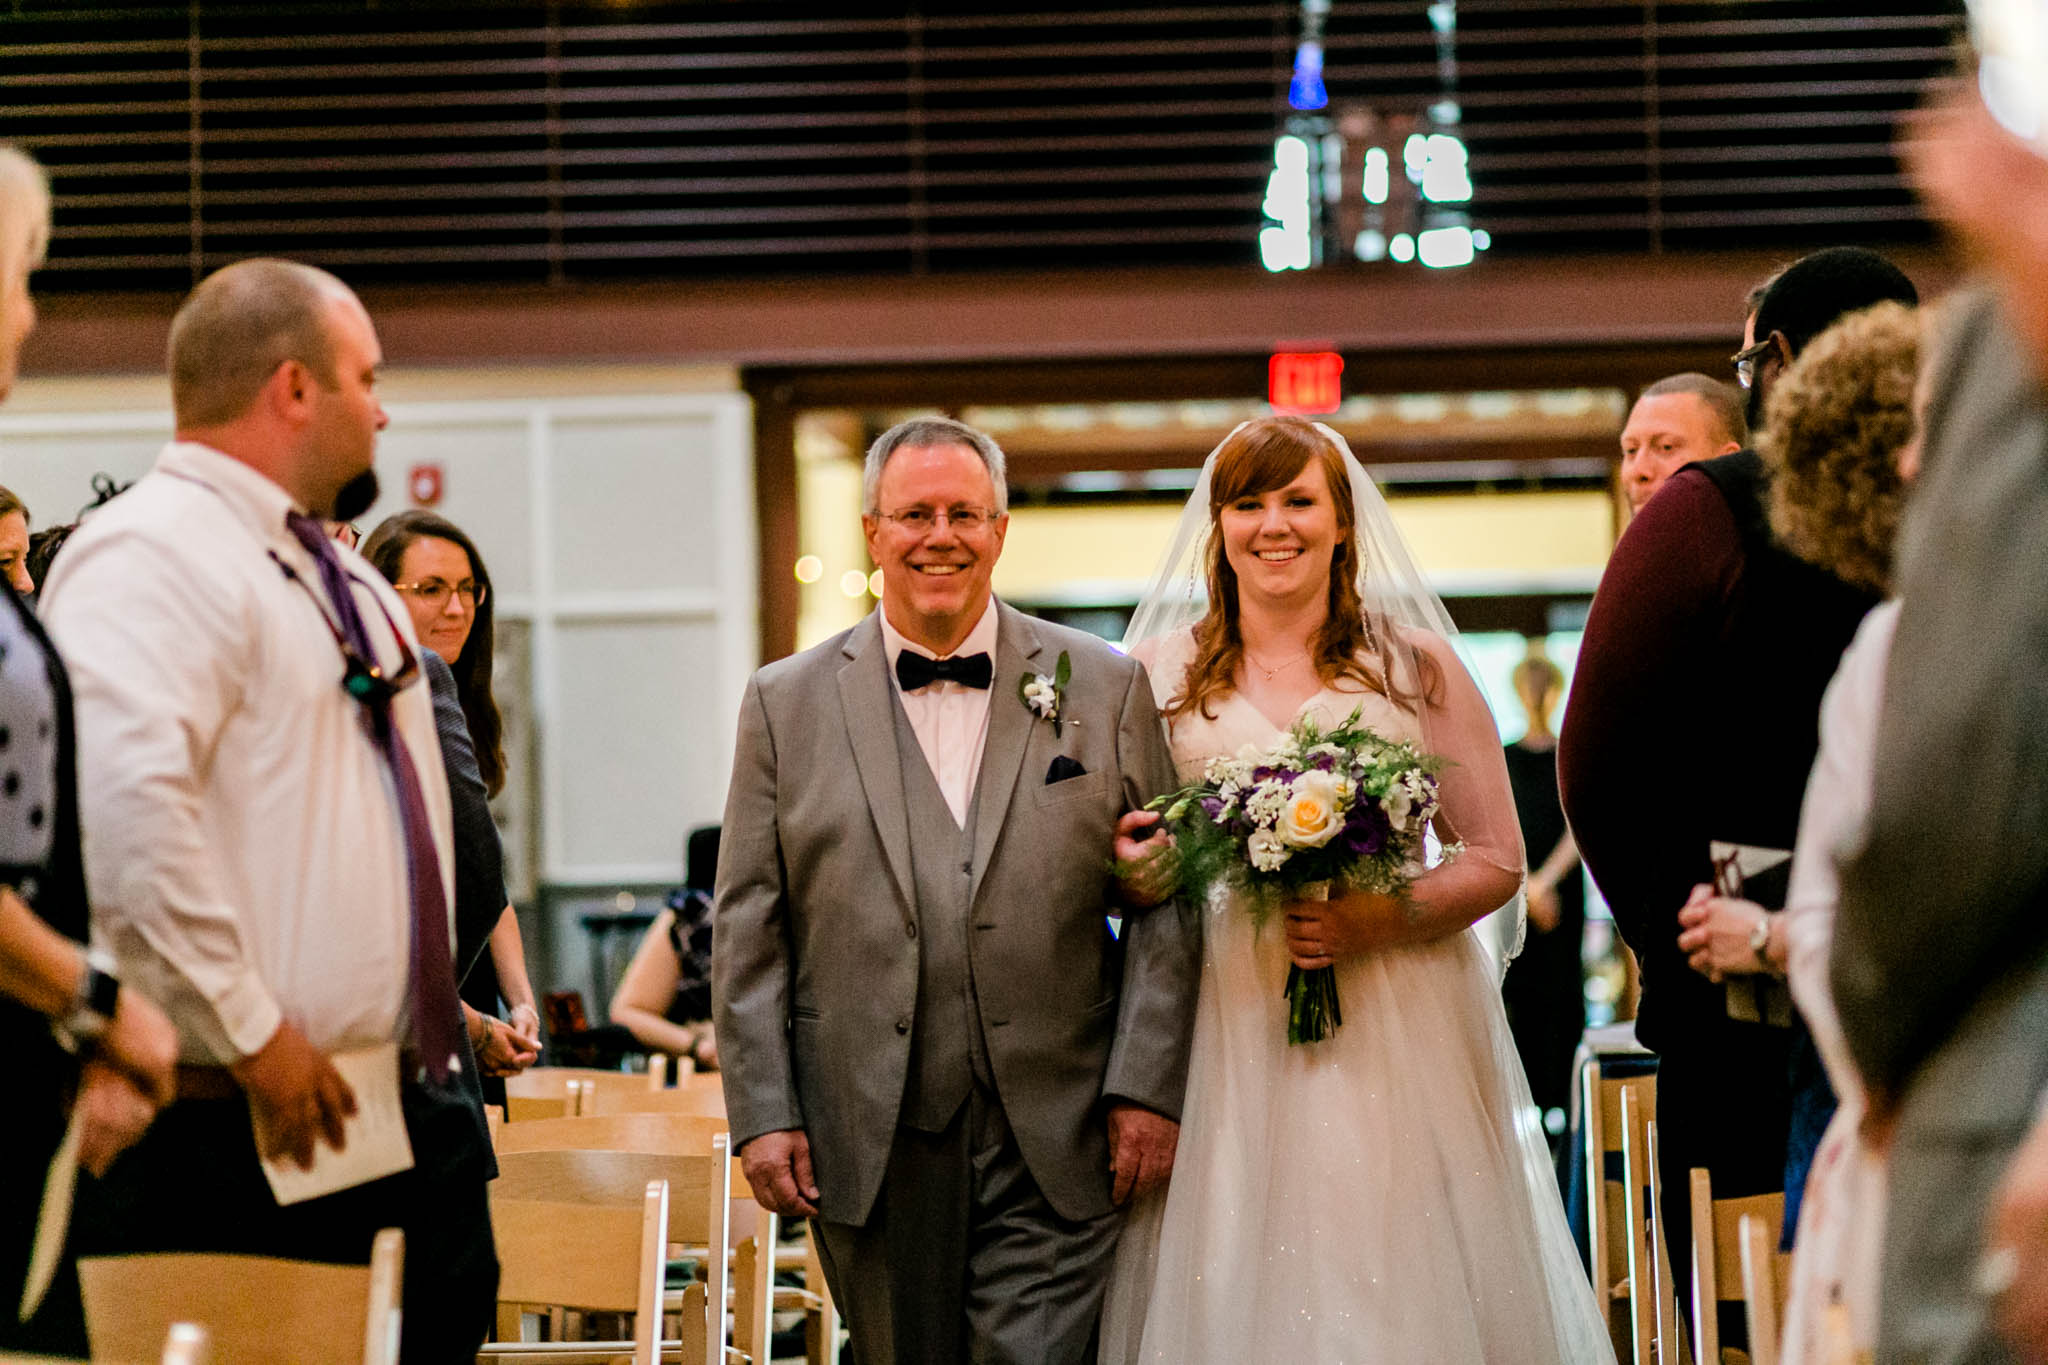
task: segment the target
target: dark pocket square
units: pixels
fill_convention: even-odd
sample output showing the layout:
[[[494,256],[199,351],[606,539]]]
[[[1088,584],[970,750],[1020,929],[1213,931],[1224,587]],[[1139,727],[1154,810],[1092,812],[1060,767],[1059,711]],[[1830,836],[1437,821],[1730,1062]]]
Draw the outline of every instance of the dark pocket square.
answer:
[[[1044,783],[1049,785],[1086,775],[1087,771],[1078,761],[1066,755],[1056,755],[1050,765]]]

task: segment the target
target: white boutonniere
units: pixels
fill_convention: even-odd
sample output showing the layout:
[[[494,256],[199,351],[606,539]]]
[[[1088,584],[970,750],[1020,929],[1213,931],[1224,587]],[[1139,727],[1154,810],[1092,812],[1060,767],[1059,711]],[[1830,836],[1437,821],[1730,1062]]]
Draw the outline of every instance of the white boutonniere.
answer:
[[[1026,672],[1020,679],[1019,691],[1020,699],[1038,718],[1051,722],[1056,735],[1062,734],[1064,691],[1071,678],[1070,654],[1062,650],[1056,662],[1055,671],[1051,674]]]

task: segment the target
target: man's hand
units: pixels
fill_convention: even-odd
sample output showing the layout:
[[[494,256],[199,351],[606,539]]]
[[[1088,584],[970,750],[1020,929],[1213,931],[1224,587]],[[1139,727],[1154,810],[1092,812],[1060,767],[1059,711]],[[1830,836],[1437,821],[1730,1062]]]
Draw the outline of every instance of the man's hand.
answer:
[[[292,1024],[284,1021],[261,1049],[229,1067],[232,1074],[245,1090],[264,1138],[264,1158],[288,1157],[303,1170],[312,1168],[317,1139],[324,1135],[329,1145],[338,1152],[345,1146],[344,1120],[356,1113],[356,1097],[330,1061]]]
[[[1715,896],[1710,886],[1698,885],[1677,915],[1682,929],[1676,941],[1692,969],[1718,984],[1727,976],[1758,974],[1763,968],[1749,940],[1760,919],[1770,912],[1750,901]]]
[[[96,1177],[104,1175],[117,1156],[142,1136],[160,1106],[124,1073],[99,1060],[87,1062],[82,1069],[75,1103],[76,1119],[80,1126],[79,1163]]]
[[[1116,826],[1114,844],[1117,877],[1122,899],[1134,908],[1155,906],[1170,897],[1176,888],[1177,868],[1172,837],[1159,828],[1161,817],[1156,811],[1133,810],[1120,817]]]
[[[1529,925],[1541,933],[1549,933],[1558,927],[1562,917],[1561,897],[1555,885],[1533,877],[1526,883],[1524,901]]]
[[[140,1094],[151,1102],[153,1109],[169,1102],[174,1096],[174,1071],[179,1043],[175,1028],[157,1005],[125,985],[118,994],[115,1012],[96,1049],[96,1057],[126,1076]]]
[[[539,1057],[540,1045],[537,1038],[519,1032],[512,1023],[479,1014],[483,1029],[483,1039],[476,1049],[477,1063],[484,1074],[497,1077],[516,1075],[531,1067]]]
[[[815,1217],[820,1193],[814,1181],[807,1135],[802,1129],[772,1131],[749,1140],[740,1151],[743,1171],[759,1205],[781,1216]]]
[[[1138,1104],[1114,1101],[1108,1108],[1107,1125],[1111,1157],[1112,1199],[1119,1205],[1153,1190],[1168,1180],[1175,1157],[1180,1124]]]
[[[1986,1250],[1978,1268],[1979,1289],[1990,1298],[1995,1325],[2025,1359],[2039,1359],[2048,1353],[2048,1120],[2039,1120],[2014,1154],[1992,1202],[1984,1241]]]

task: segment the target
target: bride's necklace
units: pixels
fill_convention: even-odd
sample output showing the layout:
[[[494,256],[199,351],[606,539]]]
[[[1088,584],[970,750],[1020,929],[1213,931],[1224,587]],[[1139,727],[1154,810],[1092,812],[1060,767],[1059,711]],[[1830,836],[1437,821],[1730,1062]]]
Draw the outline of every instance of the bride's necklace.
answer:
[[[1268,682],[1274,681],[1279,676],[1303,662],[1307,661],[1307,655],[1297,655],[1277,665],[1269,666],[1252,655],[1248,649],[1243,652],[1245,661],[1259,670]]]

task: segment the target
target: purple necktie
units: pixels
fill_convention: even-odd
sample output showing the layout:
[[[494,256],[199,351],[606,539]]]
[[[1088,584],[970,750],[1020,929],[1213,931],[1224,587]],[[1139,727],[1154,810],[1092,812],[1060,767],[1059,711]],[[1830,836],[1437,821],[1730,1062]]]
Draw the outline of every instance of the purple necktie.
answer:
[[[412,758],[391,717],[389,694],[378,688],[345,689],[362,704],[366,729],[385,754],[394,781],[406,843],[411,914],[409,1003],[412,1040],[429,1079],[438,1086],[460,1067],[462,1025],[450,948],[446,901],[424,795]],[[379,657],[365,629],[348,575],[319,521],[295,513],[287,515],[288,528],[316,560],[326,597],[334,609],[340,634],[364,664],[375,666]]]

